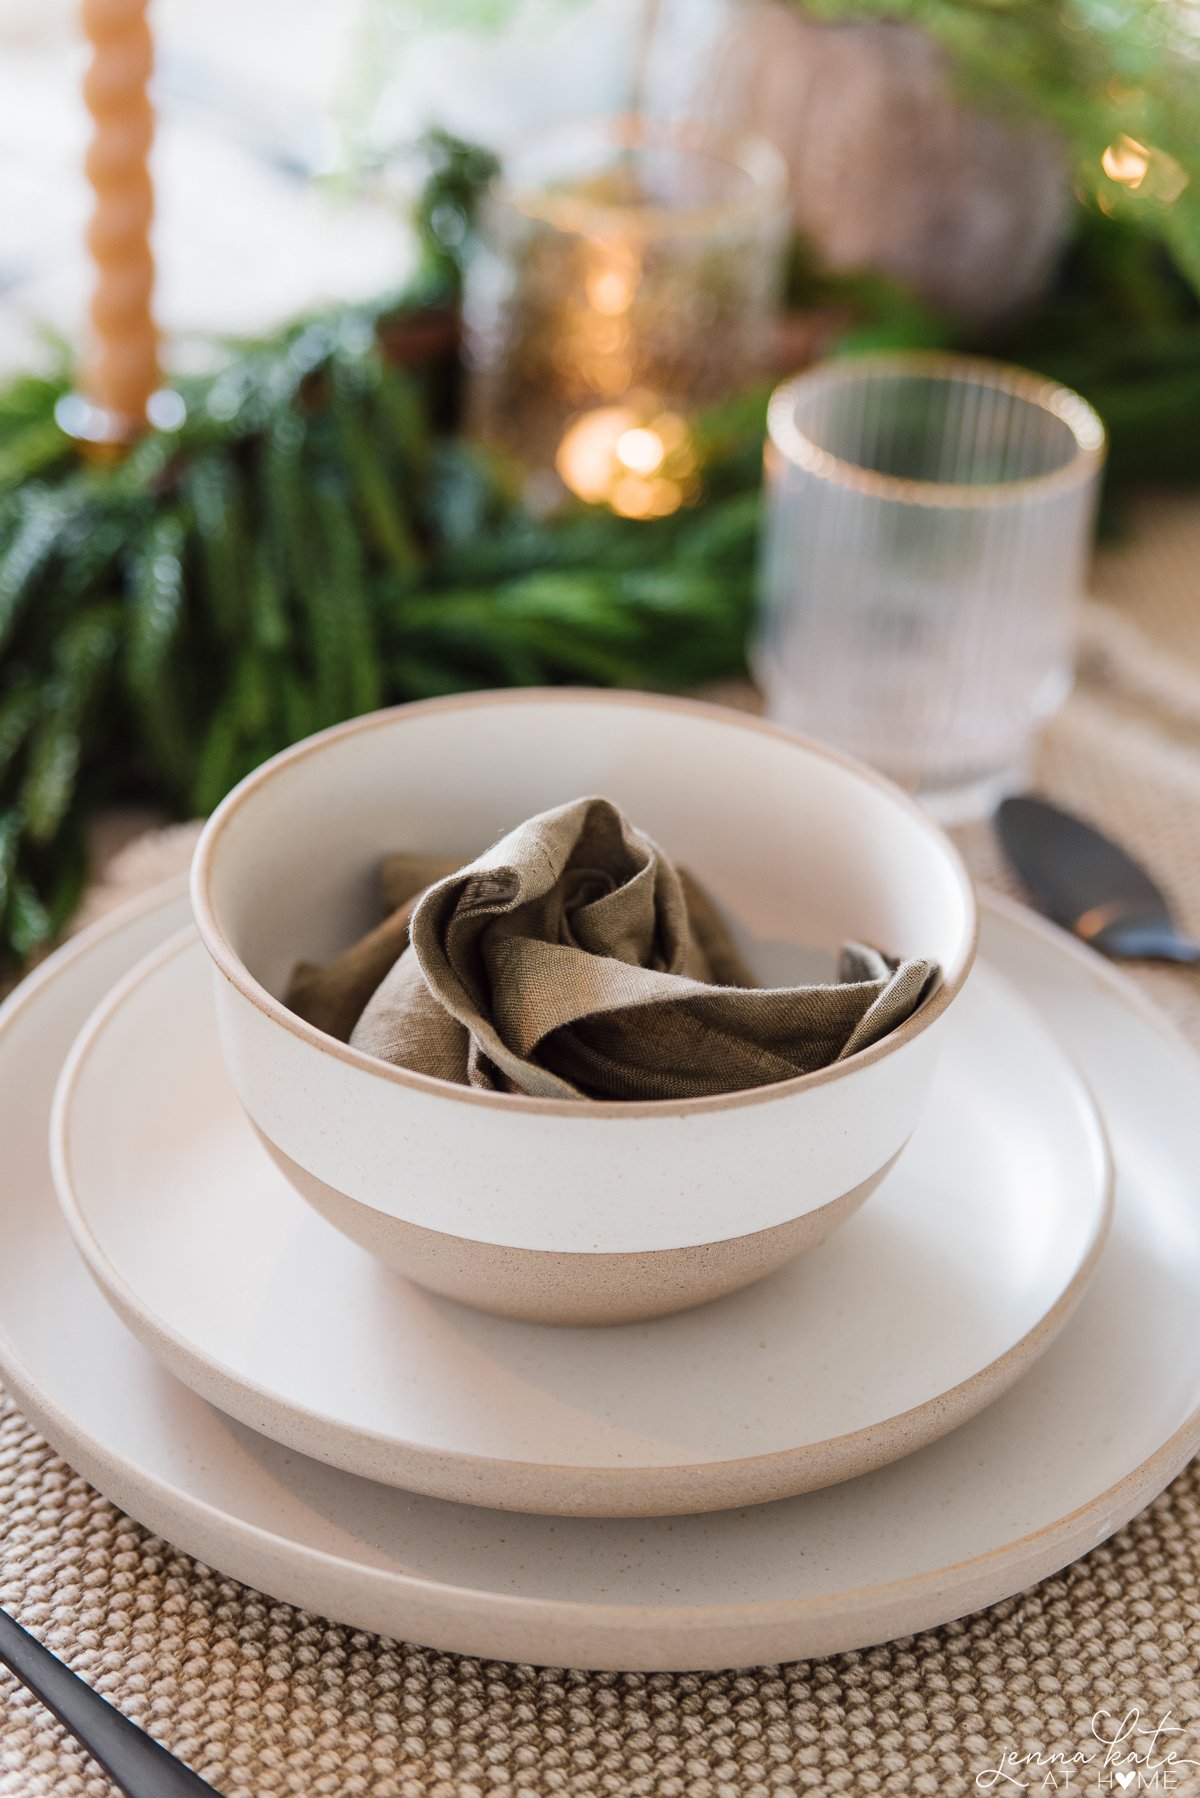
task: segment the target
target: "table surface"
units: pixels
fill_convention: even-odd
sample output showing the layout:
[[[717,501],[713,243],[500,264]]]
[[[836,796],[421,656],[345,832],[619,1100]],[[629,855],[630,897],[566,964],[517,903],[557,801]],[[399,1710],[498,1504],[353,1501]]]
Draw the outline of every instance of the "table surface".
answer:
[[[55,1456],[0,1393],[0,1601],[92,1684],[228,1794],[390,1798],[646,1795],[662,1798],[782,1798],[789,1793],[968,1794],[1007,1747],[1046,1758],[1086,1749],[1097,1710],[1180,1726],[1169,1746],[1200,1761],[1200,1462],[1119,1534],[1050,1581],[984,1612],[918,1637],[819,1662],[703,1675],[592,1674],[476,1662],[339,1628],[222,1578],[128,1520]],[[1200,504],[1166,495],[1141,501],[1097,562],[1077,689],[1043,741],[1037,783],[1051,795],[1105,823],[1157,870],[1190,930],[1200,935]],[[44,1712],[0,1675],[0,1798],[99,1798],[110,1788]],[[88,902],[90,916],[183,864],[192,836],[185,828],[127,845]],[[1200,976],[1145,968],[1136,980],[1200,1045]],[[975,875],[987,885],[1007,885],[986,825],[958,833]],[[1032,1791],[1102,1790],[1091,1767],[1068,1776],[1060,1764],[1055,1788],[1044,1771],[1025,1775]],[[1169,1769],[1156,1789],[1200,1794],[1200,1769]]]

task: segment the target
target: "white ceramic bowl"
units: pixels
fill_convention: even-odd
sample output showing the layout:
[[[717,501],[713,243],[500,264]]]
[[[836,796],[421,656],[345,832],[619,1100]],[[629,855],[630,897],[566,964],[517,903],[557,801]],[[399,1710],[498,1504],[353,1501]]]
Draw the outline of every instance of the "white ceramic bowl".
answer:
[[[973,963],[978,925],[970,882],[950,842],[913,802],[876,775],[832,751],[753,718],[688,701],[560,689],[477,694],[411,705],[349,722],[299,744],[250,775],[216,810],[197,847],[191,888],[197,924],[215,967],[219,1031],[233,1083],[260,1136],[301,1193],[339,1229],[420,1284],[491,1311],[549,1322],[608,1322],[668,1313],[743,1286],[816,1243],[865,1199],[904,1147],[921,1113],[950,1009]],[[749,1092],[676,1102],[552,1101],[484,1093],[380,1063],[308,1026],[281,1003],[295,961],[328,959],[378,919],[378,864],[393,849],[471,857],[525,817],[584,794],[606,795],[706,885],[765,984],[803,979],[847,937],[939,961],[941,982],[901,1029],[832,1068]]]

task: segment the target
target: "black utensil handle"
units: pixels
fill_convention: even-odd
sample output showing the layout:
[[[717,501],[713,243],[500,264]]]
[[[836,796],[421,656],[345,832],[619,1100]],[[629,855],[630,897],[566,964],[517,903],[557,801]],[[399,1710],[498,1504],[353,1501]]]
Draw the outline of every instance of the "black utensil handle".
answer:
[[[0,1610],[0,1660],[91,1754],[127,1798],[219,1798],[211,1786],[97,1694],[2,1610]]]

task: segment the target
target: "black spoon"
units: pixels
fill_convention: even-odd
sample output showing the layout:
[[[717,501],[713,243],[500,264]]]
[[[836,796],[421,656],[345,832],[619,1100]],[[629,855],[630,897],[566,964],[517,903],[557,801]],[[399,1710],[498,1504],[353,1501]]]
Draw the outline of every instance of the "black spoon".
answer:
[[[1174,922],[1166,898],[1145,869],[1123,849],[1081,819],[1030,795],[1004,799],[996,813],[997,830],[1010,862],[1040,909],[1100,952],[1114,959],[1145,959],[1200,965],[1200,945],[1184,935]]]
[[[0,1609],[0,1662],[53,1713],[70,1734],[83,1745],[127,1798],[219,1798],[212,1787],[113,1707]]]

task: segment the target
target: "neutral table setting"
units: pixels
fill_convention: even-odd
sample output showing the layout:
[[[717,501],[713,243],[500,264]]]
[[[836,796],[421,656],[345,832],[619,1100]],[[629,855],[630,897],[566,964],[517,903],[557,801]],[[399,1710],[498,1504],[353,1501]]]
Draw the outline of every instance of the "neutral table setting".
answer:
[[[1188,1471],[1108,1541],[1010,1599],[950,1624],[879,1647],[810,1662],[694,1673],[564,1671],[433,1652],[336,1626],[213,1572],[122,1515],[50,1448],[9,1397],[4,1428],[3,1603],[90,1683],[223,1791],[421,1793],[477,1791],[964,1791],[1005,1755],[1094,1750],[1093,1717],[1168,1719],[1184,1733],[1164,1739],[1182,1763],[1200,1719],[1195,1683],[1197,1511]],[[1037,785],[1136,848],[1167,886],[1184,922],[1196,923],[1197,741],[1187,711],[1189,641],[1194,507],[1165,500],[1147,502],[1125,542],[1100,555],[1078,689],[1043,741]],[[33,1701],[14,1691],[5,1709],[3,1791],[103,1792],[103,1780]],[[144,896],[187,864],[195,833],[180,830],[144,836],[118,853],[85,908],[90,921],[134,900],[132,917],[151,918]],[[1080,1400],[1079,1428],[1103,1430],[1105,1396],[1122,1405],[1118,1371],[1144,1330],[1136,1265],[1110,1269],[1101,1337],[1130,1333],[1106,1380]],[[1188,1033],[1200,1017],[1189,970],[1137,966],[1131,979]],[[989,827],[980,823],[958,833],[973,873],[987,888],[1012,890]],[[79,1293],[48,1321],[68,1361],[86,1360],[89,1346],[72,1333]],[[505,1533],[502,1514],[484,1512],[457,1550],[468,1573],[481,1534]],[[46,1416],[46,1428],[87,1465],[72,1422]],[[1070,1460],[1072,1419],[1058,1423],[1064,1458]],[[288,1504],[323,1502],[301,1482]],[[371,1557],[386,1566],[397,1550],[380,1540]],[[183,916],[179,899],[166,898],[168,927]],[[1179,1765],[1174,1790],[1198,1789]],[[1167,1460],[1153,1485],[1175,1472]]]
[[[1200,28],[1188,8],[849,0],[589,0],[576,6],[329,7],[80,0],[78,13],[0,0],[0,191],[0,712],[0,1798],[789,1798],[789,1794],[1200,1793],[1200,135]]]

